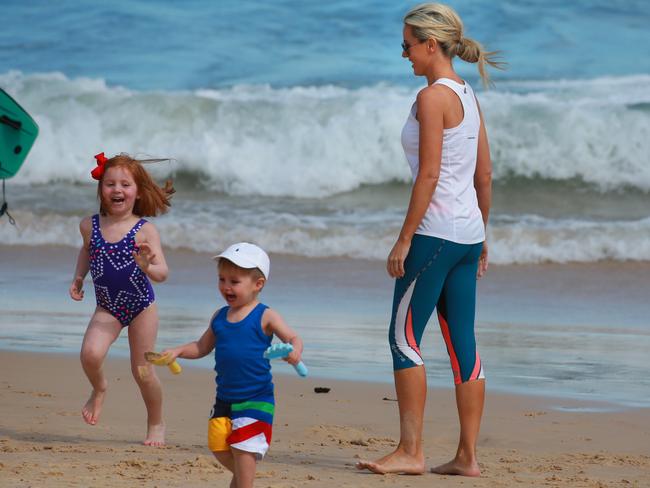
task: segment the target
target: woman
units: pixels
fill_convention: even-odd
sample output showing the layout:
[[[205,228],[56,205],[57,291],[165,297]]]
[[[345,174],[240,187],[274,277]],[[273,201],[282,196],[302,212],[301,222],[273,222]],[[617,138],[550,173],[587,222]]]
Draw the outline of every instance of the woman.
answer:
[[[460,440],[455,457],[448,463],[432,468],[433,473],[480,476],[476,454],[476,444],[483,408],[485,387],[483,371],[475,343],[474,326],[476,279],[486,272],[488,265],[488,251],[485,234],[491,200],[491,165],[487,135],[478,103],[470,86],[455,73],[452,62],[454,56],[477,65],[483,82],[488,85],[485,63],[501,68],[492,58],[495,53],[485,52],[480,44],[463,36],[463,24],[454,10],[441,4],[422,4],[409,11],[404,18],[402,56],[410,61],[415,75],[427,77],[428,86],[419,92],[402,132],[402,143],[414,180],[409,206],[400,234],[387,260],[387,269],[390,276],[396,278],[392,316],[389,333],[400,419],[400,442],[395,451],[376,461],[360,461],[356,467],[378,473],[420,474],[426,471],[421,439],[426,395],[426,376],[419,346],[426,324],[435,308],[450,357],[454,378],[460,426]]]

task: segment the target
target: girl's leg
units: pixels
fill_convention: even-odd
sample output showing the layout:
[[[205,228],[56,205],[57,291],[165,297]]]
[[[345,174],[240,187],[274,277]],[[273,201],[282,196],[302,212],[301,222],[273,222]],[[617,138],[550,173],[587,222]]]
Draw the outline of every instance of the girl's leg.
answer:
[[[82,415],[86,423],[94,426],[99,418],[105,397],[107,386],[107,381],[103,372],[103,363],[110,346],[118,337],[122,327],[118,320],[101,308],[97,308],[88,325],[81,347],[80,358],[83,369],[92,386],[93,390],[89,398],[82,409]]]
[[[131,371],[140,389],[147,411],[147,434],[143,444],[153,446],[161,446],[165,444],[165,426],[162,416],[162,388],[154,368],[144,360],[144,352],[154,350],[158,328],[158,318],[157,309],[155,303],[140,313],[128,327],[131,364]]]
[[[485,392],[485,383],[481,361],[477,352],[474,329],[475,313],[476,279],[477,266],[481,245],[474,246],[463,260],[451,270],[447,278],[438,305],[439,322],[449,353],[456,386],[456,401],[460,424],[460,436],[457,451],[453,460],[445,464],[435,467],[431,471],[438,474],[449,474],[471,476],[480,476],[480,470],[476,455],[476,447],[483,409]]]
[[[234,479],[236,482],[236,488],[253,488],[254,478],[255,480],[256,464],[256,454],[249,452],[240,450],[235,448],[230,448],[233,455],[235,472],[234,470]]]

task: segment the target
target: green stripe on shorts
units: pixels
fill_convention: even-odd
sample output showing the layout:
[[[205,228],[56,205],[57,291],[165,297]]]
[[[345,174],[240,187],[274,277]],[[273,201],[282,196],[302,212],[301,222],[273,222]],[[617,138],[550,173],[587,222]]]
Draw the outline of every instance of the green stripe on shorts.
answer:
[[[254,401],[249,401],[241,403],[233,404],[231,406],[232,411],[240,411],[249,409],[262,411],[272,415],[274,412],[274,404],[268,402]]]

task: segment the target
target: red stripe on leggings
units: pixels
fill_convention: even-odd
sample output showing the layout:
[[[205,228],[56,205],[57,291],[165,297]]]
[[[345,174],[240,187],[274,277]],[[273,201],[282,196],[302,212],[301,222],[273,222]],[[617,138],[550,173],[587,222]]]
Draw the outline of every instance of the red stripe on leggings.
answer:
[[[479,378],[481,370],[481,361],[477,350],[476,352],[475,367],[469,379],[471,380],[475,380]]]
[[[455,384],[461,384],[462,381],[459,363],[454,349],[452,343],[450,336],[449,328],[447,323],[445,319],[442,314],[438,313],[438,317],[441,329],[447,348],[450,359]]]
[[[412,308],[409,306],[406,319],[405,330],[407,342],[412,349],[421,357],[420,351],[414,336],[412,320]]]

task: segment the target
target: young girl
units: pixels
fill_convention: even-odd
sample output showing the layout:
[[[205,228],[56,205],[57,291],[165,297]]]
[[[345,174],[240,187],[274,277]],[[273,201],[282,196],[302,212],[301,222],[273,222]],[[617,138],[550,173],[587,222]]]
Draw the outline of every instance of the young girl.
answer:
[[[79,225],[83,241],[78,257],[74,276],[69,292],[73,300],[83,300],[83,280],[90,270],[94,285],[97,305],[84,336],[80,355],[82,366],[93,388],[90,397],[82,409],[82,416],[88,424],[95,425],[99,419],[107,388],[107,382],[102,367],[109,348],[124,327],[128,327],[128,332],[132,373],[140,389],[147,411],[147,432],[144,445],[164,446],[165,426],[162,417],[162,392],[160,383],[153,369],[144,359],[144,352],[154,349],[158,326],[158,317],[154,294],[150,281],[161,282],[167,278],[168,268],[162,251],[159,234],[153,224],[141,218],[165,213],[170,205],[170,198],[174,191],[169,180],[163,189],[155,184],[140,162],[123,153],[107,160],[102,152],[96,156],[97,166],[90,175],[98,181],[99,214],[84,218]]]

